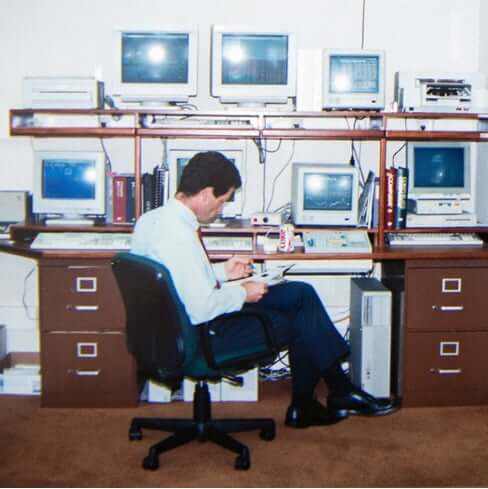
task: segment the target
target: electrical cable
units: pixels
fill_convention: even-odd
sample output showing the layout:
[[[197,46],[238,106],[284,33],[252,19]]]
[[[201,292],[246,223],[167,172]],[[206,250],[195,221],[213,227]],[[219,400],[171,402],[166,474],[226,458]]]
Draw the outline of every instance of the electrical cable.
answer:
[[[269,212],[269,208],[270,208],[273,200],[276,186],[276,183],[278,179],[283,173],[285,169],[289,166],[294,156],[295,152],[295,142],[293,139],[292,144],[292,148],[291,153],[287,161],[283,167],[281,169],[275,176],[273,180],[272,185],[271,195],[268,203],[265,209],[266,212]]]
[[[362,18],[361,37],[361,49],[364,49],[365,39],[365,14],[366,0],[363,0],[362,7]]]

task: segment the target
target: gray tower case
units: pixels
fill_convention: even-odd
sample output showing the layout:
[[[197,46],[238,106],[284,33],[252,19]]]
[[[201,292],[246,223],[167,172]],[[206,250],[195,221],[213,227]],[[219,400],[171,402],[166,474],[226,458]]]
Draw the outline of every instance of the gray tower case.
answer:
[[[392,314],[392,293],[379,280],[372,278],[351,278],[351,310],[350,335],[351,357],[351,376],[353,383],[369,393],[377,397],[389,397],[391,390],[390,382],[391,376],[391,336]]]

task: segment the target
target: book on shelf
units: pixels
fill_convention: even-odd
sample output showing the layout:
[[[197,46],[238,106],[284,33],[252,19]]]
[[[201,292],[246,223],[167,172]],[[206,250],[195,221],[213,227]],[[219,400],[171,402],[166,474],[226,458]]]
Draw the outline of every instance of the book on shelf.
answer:
[[[114,222],[113,217],[113,175],[111,171],[106,173],[105,186],[105,220],[106,224],[111,224]]]
[[[396,181],[395,216],[395,229],[401,229],[406,227],[407,204],[408,194],[408,179],[409,173],[408,168],[404,167],[398,167],[396,174]]]
[[[378,228],[379,224],[379,207],[380,185],[380,179],[379,177],[375,177],[374,184],[373,200],[372,213],[372,220],[371,227],[374,228]]]
[[[159,165],[154,167],[154,179],[153,208],[159,207],[163,205],[167,199],[168,187],[168,172],[167,168],[163,165]]]
[[[125,175],[117,174],[112,174],[113,190],[113,223],[116,224],[127,223],[127,180]]]
[[[358,226],[367,228],[371,227],[372,221],[372,214],[374,191],[375,174],[370,170],[365,182],[359,199],[358,206]]]
[[[396,193],[397,169],[393,167],[388,167],[385,172],[386,180],[386,194],[385,217],[385,222],[384,224],[386,229],[395,229],[396,198],[397,194]]]
[[[134,224],[136,220],[135,213],[135,175],[126,175],[127,182],[127,186],[126,215],[126,222],[129,223]]]
[[[153,173],[146,172],[142,176],[141,182],[142,188],[141,196],[142,200],[141,204],[142,211],[143,213],[147,212],[153,208],[154,196],[154,177]]]
[[[120,174],[114,173],[112,176],[112,192],[113,224],[133,224],[135,221],[135,174]]]

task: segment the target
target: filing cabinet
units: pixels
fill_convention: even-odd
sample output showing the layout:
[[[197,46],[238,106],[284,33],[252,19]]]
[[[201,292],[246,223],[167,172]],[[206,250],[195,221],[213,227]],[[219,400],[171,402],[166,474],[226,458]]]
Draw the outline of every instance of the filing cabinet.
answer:
[[[486,292],[488,281],[488,260],[438,260],[432,261],[407,261],[405,272],[405,287],[406,295],[403,379],[403,405],[460,405],[488,403],[488,378],[485,373],[488,362],[488,324],[487,313],[488,299]]]
[[[41,404],[46,407],[127,407],[136,405],[138,396],[134,361],[126,346],[124,306],[108,259],[51,259],[39,261],[39,275],[41,350],[41,371],[42,385]]]

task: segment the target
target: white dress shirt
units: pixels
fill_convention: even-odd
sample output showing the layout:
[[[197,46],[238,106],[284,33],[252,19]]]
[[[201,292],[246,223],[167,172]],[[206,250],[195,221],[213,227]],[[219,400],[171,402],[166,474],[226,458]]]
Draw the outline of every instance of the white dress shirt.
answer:
[[[154,209],[142,215],[137,221],[132,238],[131,252],[151,258],[163,264],[170,272],[177,292],[193,325],[208,321],[221,314],[240,310],[245,301],[246,293],[245,289],[239,286],[216,288],[216,283],[225,281],[224,262],[211,264],[198,236],[199,223],[194,213],[177,199],[173,198],[168,201],[165,206]]]

